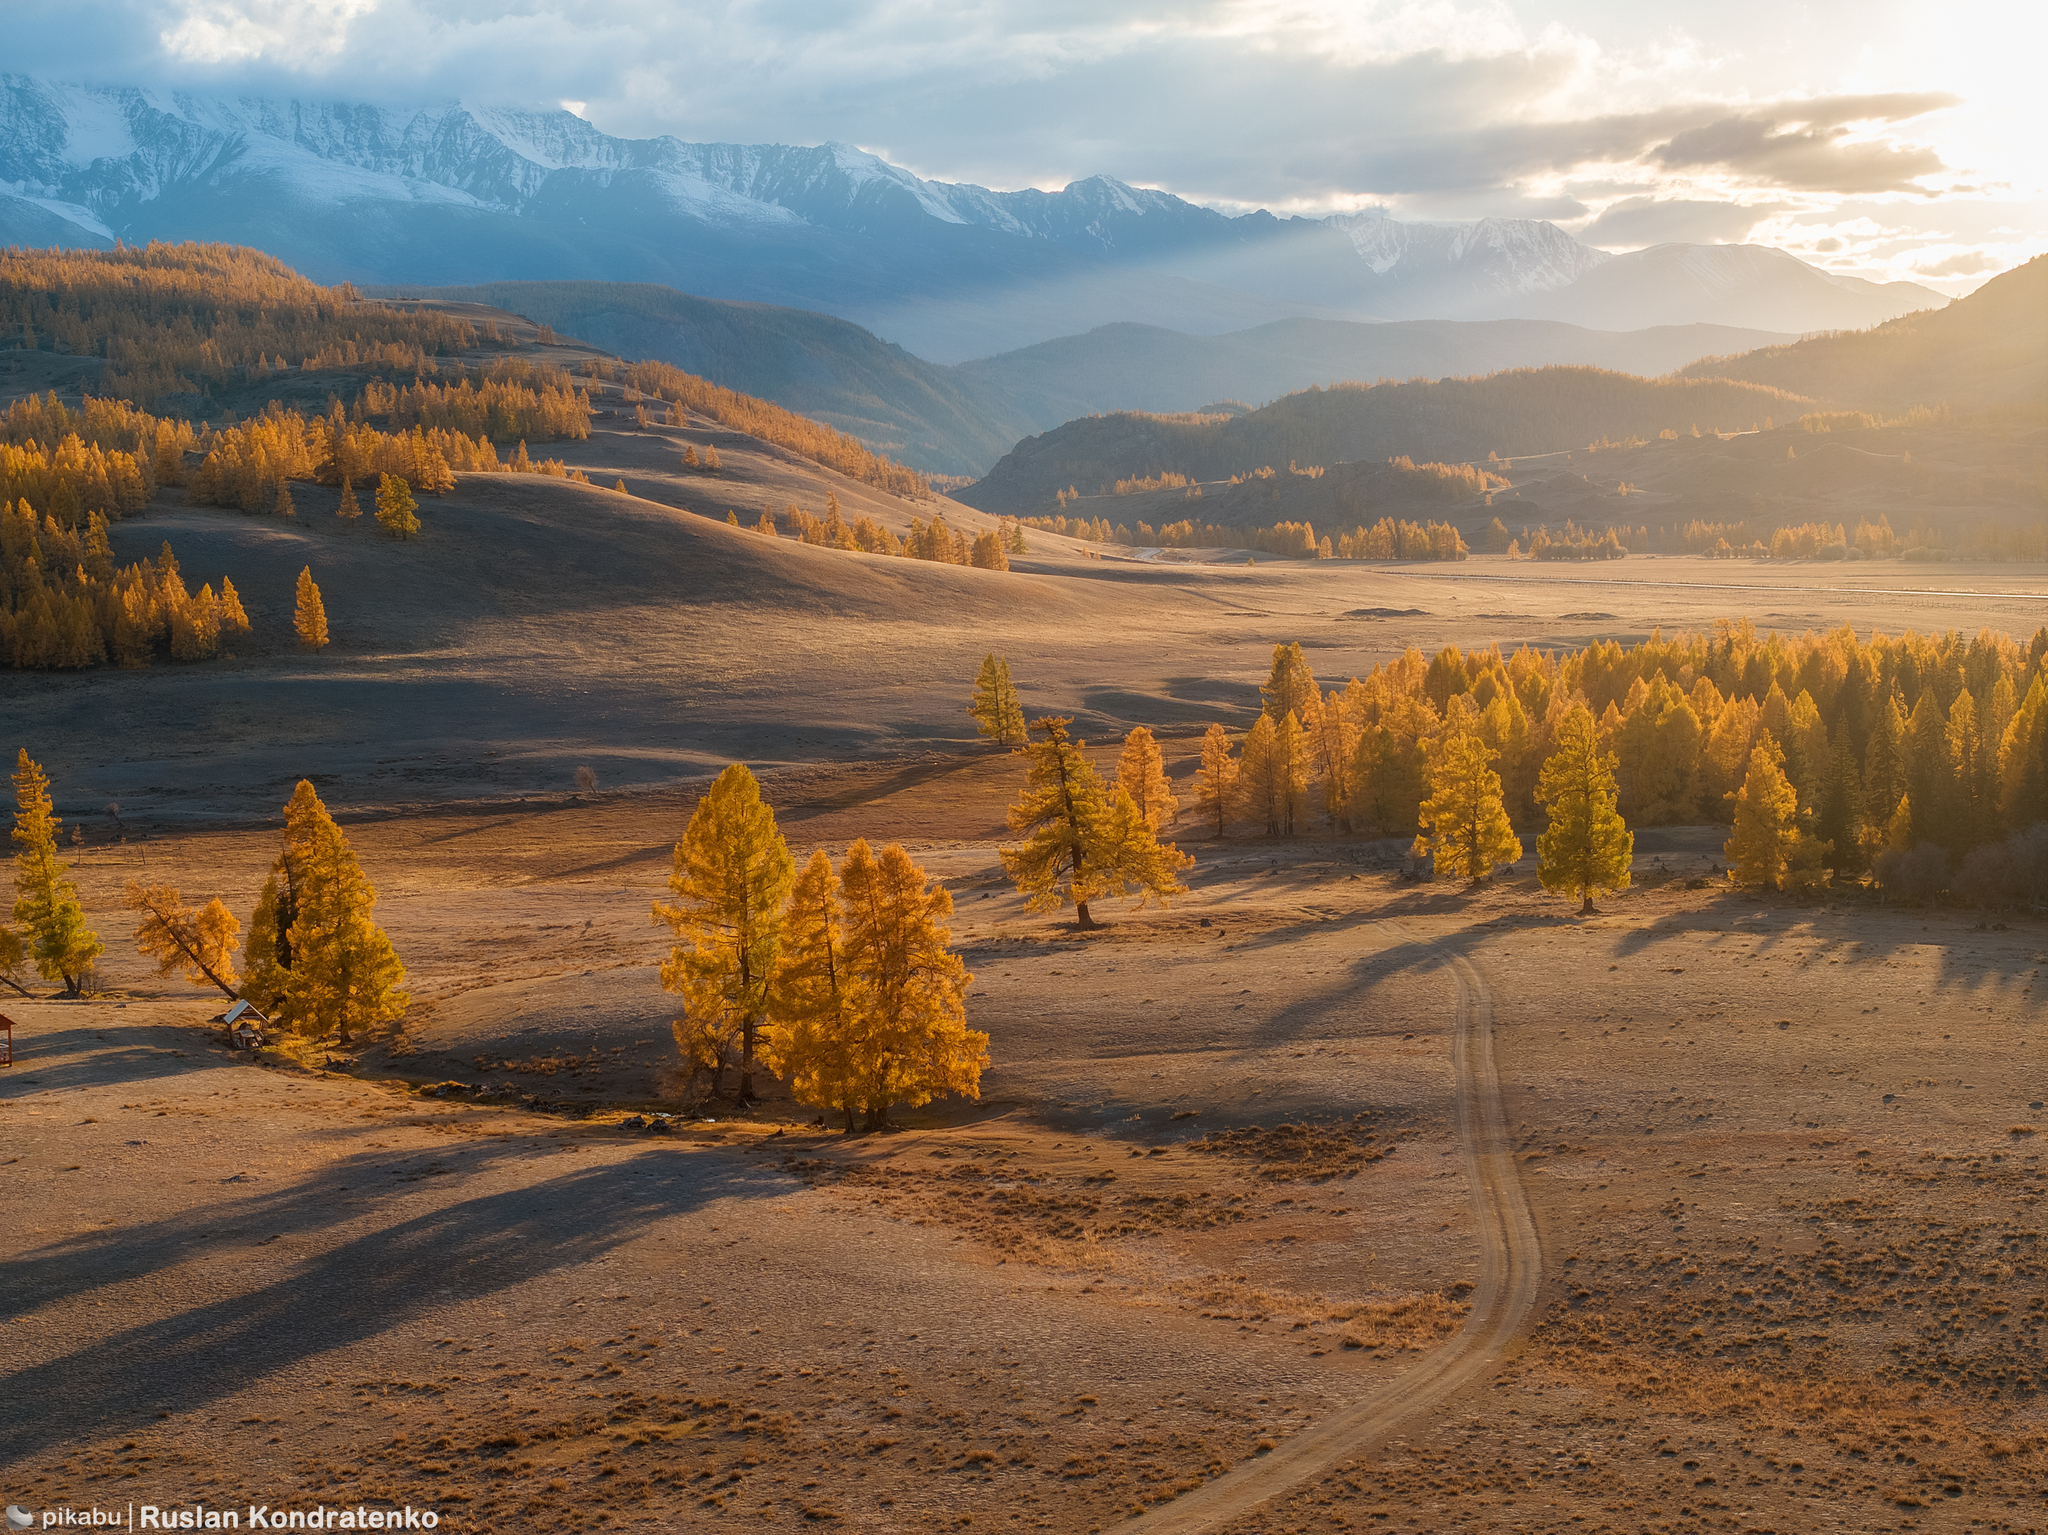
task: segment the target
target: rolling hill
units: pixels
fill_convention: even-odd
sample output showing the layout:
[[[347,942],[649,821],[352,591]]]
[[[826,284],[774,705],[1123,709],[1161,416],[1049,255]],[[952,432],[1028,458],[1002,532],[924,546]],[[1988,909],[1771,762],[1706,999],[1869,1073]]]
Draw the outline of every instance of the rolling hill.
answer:
[[[1798,416],[1811,402],[1765,386],[1721,380],[1653,380],[1588,368],[1545,368],[1466,378],[1307,390],[1238,417],[1122,413],[1081,419],[1020,443],[982,480],[956,497],[986,511],[1015,514],[1048,513],[1057,492],[1071,486],[1091,494],[1117,480],[1173,472],[1204,482],[1297,462],[1303,468],[1395,456],[1452,462],[1570,450],[1602,438],[1655,437],[1662,431],[1748,430],[1770,419]]]
[[[1917,405],[1947,404],[1958,411],[2010,406],[2040,409],[2048,405],[2048,257],[2037,257],[1941,310],[1907,316],[1859,333],[1830,335],[1694,362],[1679,370],[1684,377],[1737,379],[1809,396],[1836,406],[1879,412],[1900,412]]]

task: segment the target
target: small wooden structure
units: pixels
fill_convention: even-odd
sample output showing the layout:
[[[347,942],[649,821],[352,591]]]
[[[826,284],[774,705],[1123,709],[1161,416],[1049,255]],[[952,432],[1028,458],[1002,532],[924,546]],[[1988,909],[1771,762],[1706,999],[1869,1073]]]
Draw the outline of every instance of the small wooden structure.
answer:
[[[0,1067],[8,1067],[14,1063],[13,1041],[12,1034],[14,1024],[12,1019],[0,1014]]]
[[[217,1020],[226,1025],[230,1042],[235,1048],[253,1050],[262,1046],[265,1041],[263,1029],[269,1021],[246,1000],[239,1000]]]

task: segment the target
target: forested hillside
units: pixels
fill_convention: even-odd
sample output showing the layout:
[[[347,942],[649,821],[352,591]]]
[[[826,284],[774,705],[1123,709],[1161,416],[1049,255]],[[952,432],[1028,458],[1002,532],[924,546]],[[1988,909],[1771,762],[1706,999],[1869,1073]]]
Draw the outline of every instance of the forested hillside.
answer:
[[[627,359],[665,363],[730,389],[769,400],[857,438],[871,450],[933,473],[972,476],[995,462],[1017,439],[1067,418],[1040,419],[1020,412],[1002,390],[965,377],[958,370],[926,362],[847,320],[775,305],[706,299],[652,283],[502,282],[455,288],[393,288],[374,291],[488,305],[508,310]]]
[[[1010,513],[1041,512],[1060,489],[1101,492],[1120,480],[1175,473],[1206,482],[1291,463],[1322,466],[1396,456],[1452,462],[1576,449],[1600,439],[1657,437],[1661,431],[1744,431],[1809,410],[1809,402],[1767,386],[1715,380],[1651,380],[1590,368],[1545,368],[1473,378],[1310,389],[1239,417],[1127,413],[1082,419],[1018,444],[988,476],[957,497],[984,510]]]

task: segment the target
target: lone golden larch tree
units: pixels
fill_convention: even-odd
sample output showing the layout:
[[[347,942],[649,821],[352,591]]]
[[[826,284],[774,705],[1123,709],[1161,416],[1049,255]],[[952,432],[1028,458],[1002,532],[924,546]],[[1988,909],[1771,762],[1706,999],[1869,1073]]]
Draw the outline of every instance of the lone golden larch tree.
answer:
[[[417,504],[407,481],[399,476],[387,473],[381,474],[376,505],[376,520],[393,538],[408,539],[419,531],[420,523],[417,514]]]
[[[991,652],[985,656],[974,688],[969,712],[975,720],[979,734],[1003,747],[1019,747],[1026,743],[1026,729],[1020,703],[1006,659]]]
[[[403,1018],[410,999],[401,988],[406,974],[387,935],[373,918],[377,894],[362,870],[353,849],[309,781],[301,779],[285,809],[284,845],[261,893],[245,940],[242,994],[278,1022],[313,1040],[336,1034],[343,1043]]]
[[[16,849],[14,918],[21,926],[19,942],[43,979],[61,983],[66,996],[81,996],[93,964],[105,947],[87,925],[75,885],[65,877],[69,867],[57,858],[57,838],[62,819],[55,815],[46,772],[21,749],[13,779],[16,796],[16,811],[11,836]]]
[[[297,583],[294,622],[294,629],[302,650],[317,651],[329,643],[328,625],[321,593],[307,566],[303,568]]]

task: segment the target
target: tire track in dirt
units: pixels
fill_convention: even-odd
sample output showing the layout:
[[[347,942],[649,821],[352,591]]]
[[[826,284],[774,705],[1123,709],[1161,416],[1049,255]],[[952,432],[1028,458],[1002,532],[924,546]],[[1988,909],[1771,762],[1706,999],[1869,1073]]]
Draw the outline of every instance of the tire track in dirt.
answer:
[[[1482,975],[1463,955],[1440,948],[1457,984],[1454,1050],[1458,1139],[1479,1227],[1482,1267],[1468,1320],[1456,1336],[1420,1363],[1262,1456],[1143,1516],[1140,1527],[1154,1535],[1192,1535],[1229,1530],[1234,1521],[1335,1466],[1369,1451],[1406,1423],[1492,1369],[1535,1303],[1541,1280],[1541,1261],[1535,1224],[1513,1163],[1492,1049],[1492,999]],[[1381,928],[1401,942],[1432,948],[1438,947],[1385,920]]]

